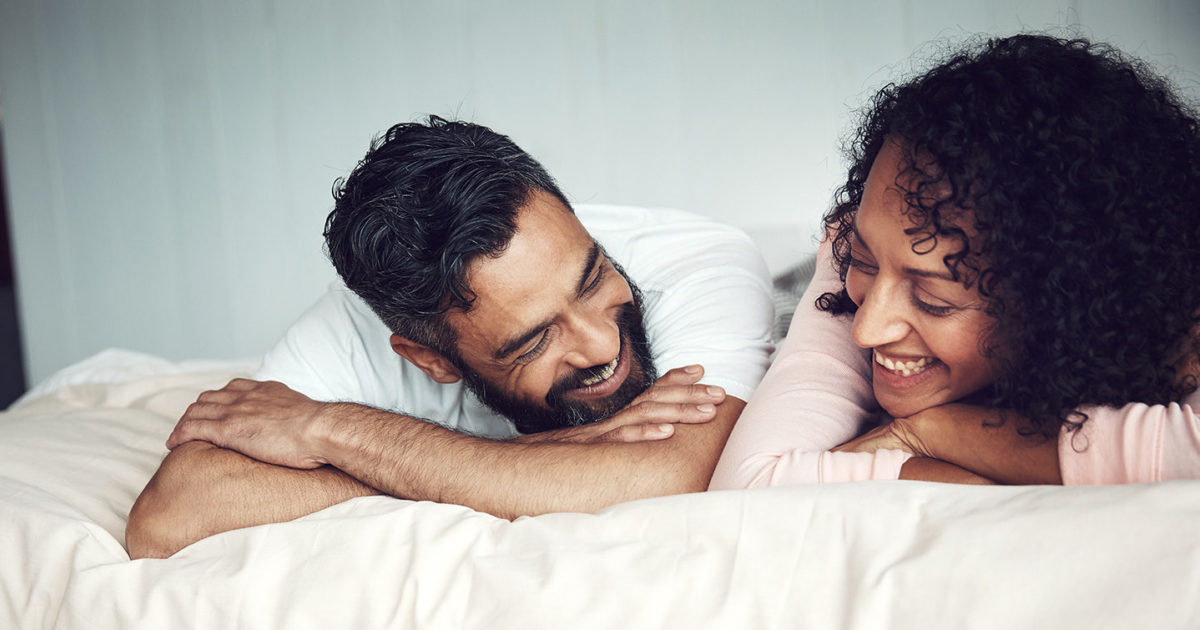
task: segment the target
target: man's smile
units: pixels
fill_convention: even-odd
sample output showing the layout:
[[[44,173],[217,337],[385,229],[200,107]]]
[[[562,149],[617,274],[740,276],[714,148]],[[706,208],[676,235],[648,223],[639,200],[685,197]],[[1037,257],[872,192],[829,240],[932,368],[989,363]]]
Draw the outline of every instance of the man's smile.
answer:
[[[622,342],[620,351],[613,361],[601,367],[597,373],[582,381],[583,387],[566,391],[567,396],[578,399],[599,398],[608,396],[617,390],[629,375],[630,369],[630,363],[628,345]]]

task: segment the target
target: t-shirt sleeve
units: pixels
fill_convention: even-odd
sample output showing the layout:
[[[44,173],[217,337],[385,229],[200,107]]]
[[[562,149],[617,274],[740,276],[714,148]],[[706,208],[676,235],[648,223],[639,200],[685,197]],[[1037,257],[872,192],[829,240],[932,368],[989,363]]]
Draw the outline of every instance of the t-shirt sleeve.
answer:
[[[814,276],[797,307],[786,338],[776,358],[734,428],[711,481],[710,490],[821,482],[898,478],[900,466],[907,457],[898,452],[860,453],[834,453],[826,451],[853,438],[875,408],[868,357],[852,340],[850,318],[832,316],[816,308],[815,302],[823,293],[840,291],[843,286],[833,265],[831,244],[827,240],[819,250]]]
[[[1062,430],[1059,442],[1060,470],[1064,485],[1088,485],[1134,483],[1200,478],[1200,418],[1192,400],[1190,404],[1148,405],[1135,402],[1119,408],[1087,407],[1080,409],[1088,415],[1088,419],[1078,431]]]
[[[285,333],[282,339],[265,355],[262,365],[255,375],[255,380],[276,380],[315,400],[367,402],[370,398],[362,385],[363,380],[355,374],[356,363],[362,363],[367,354],[354,317],[355,304],[345,288],[333,287],[300,317]],[[387,344],[385,339],[375,341]]]
[[[723,387],[728,395],[748,401],[766,370],[772,346],[770,337],[774,313],[769,274],[760,253],[748,236],[730,228],[707,221],[696,228],[701,232],[689,244],[698,254],[683,259],[676,255],[670,269],[660,273],[657,282],[668,284],[654,289],[658,294],[646,313],[656,366],[660,372],[692,364],[701,364],[705,371],[702,383]]]

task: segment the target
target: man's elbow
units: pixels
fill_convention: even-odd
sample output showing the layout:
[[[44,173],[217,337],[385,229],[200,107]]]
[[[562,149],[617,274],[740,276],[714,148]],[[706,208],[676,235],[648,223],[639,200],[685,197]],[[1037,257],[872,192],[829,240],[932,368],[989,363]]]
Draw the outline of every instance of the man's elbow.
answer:
[[[645,486],[643,490],[647,496],[661,496],[702,492],[707,490],[716,466],[719,449],[706,448],[697,450],[688,450],[675,454],[674,461],[659,461],[660,473],[654,482]]]
[[[175,534],[181,530],[173,522],[168,503],[164,503],[153,483],[143,491],[131,510],[125,532],[125,544],[131,559],[150,558],[166,558],[188,543]]]
[[[707,425],[682,427],[681,430],[688,433],[684,436],[675,436],[689,438],[687,445],[677,457],[676,465],[669,476],[671,494],[703,492],[708,490],[723,449],[737,419],[745,405],[742,400],[730,397],[718,407],[720,416]]]
[[[184,508],[187,477],[179,468],[177,460],[197,452],[213,448],[209,443],[193,442],[181,446],[171,453],[132,506],[127,523],[125,535],[126,547],[131,559],[150,558],[165,558],[202,537],[193,535],[194,525],[189,519],[191,511]]]
[[[163,512],[147,507],[142,498],[146,497],[145,492],[131,511],[125,533],[125,544],[131,559],[154,558],[167,558],[188,543],[176,539],[172,534],[176,529],[170,526],[169,520]]]

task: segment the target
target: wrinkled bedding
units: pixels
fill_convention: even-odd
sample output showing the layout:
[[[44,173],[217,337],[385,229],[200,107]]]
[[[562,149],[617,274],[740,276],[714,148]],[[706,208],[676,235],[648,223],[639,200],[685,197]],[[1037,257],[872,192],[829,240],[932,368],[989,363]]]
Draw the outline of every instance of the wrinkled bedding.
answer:
[[[201,390],[220,386],[246,366],[211,364],[185,369],[161,361],[98,383],[65,382],[0,414],[0,627],[7,628],[814,628],[1200,628],[1200,481],[1100,488],[1014,487],[979,488],[912,482],[842,484],[676,496],[617,505],[594,515],[566,513],[507,521],[458,506],[375,497],[356,499],[295,521],[229,532],[201,541],[164,560],[130,561],[123,547],[124,522],[135,498],[166,453],[162,444],[179,414]]]

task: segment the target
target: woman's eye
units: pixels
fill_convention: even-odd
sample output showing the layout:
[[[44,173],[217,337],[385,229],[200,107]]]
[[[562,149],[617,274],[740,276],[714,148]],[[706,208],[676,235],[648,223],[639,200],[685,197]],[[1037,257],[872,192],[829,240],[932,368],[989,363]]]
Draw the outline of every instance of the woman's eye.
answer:
[[[921,300],[914,295],[912,299],[914,306],[924,313],[937,317],[944,317],[952,313],[955,309],[954,307],[933,305]]]
[[[856,257],[852,254],[849,259],[849,266],[854,269],[866,274],[871,275],[877,274],[878,270],[877,266],[870,262],[868,262]]]

